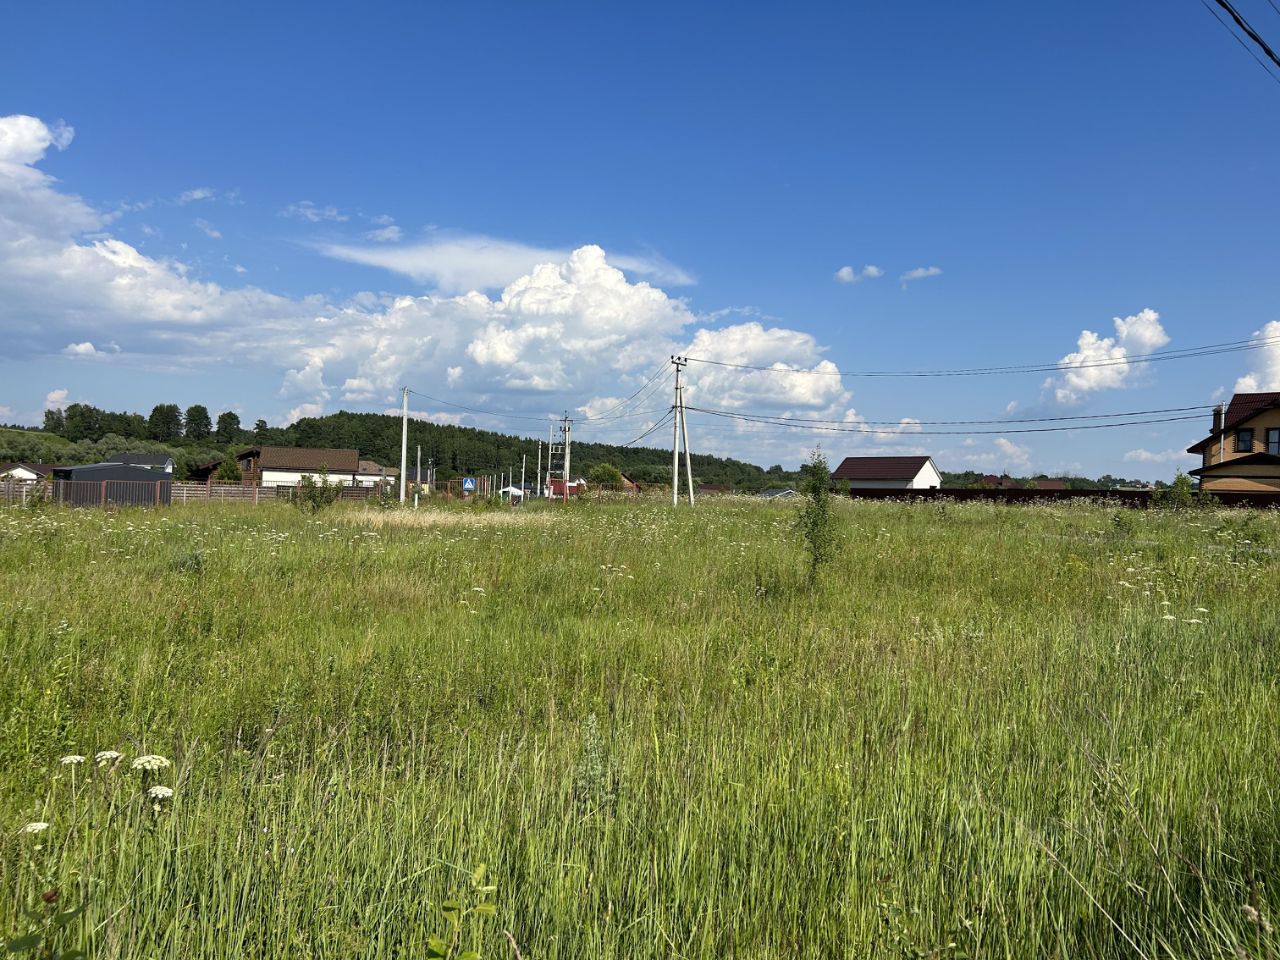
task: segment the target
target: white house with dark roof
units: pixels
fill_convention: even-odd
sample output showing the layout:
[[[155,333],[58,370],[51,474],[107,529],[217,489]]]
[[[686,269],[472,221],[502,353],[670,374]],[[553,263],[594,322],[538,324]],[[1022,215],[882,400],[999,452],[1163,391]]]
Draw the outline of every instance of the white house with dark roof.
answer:
[[[930,456],[864,456],[860,457],[846,457],[832,474],[832,481],[847,481],[851,490],[864,489],[932,489],[942,487],[942,477]]]

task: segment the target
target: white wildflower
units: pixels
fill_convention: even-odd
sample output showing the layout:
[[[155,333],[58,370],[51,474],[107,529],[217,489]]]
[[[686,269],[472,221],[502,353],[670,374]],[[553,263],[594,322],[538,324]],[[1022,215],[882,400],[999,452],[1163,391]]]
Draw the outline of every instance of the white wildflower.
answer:
[[[74,765],[84,763],[87,757],[80,755],[67,755],[60,758],[60,763],[64,765]]]
[[[23,827],[20,832],[26,834],[37,834],[43,832],[48,829],[50,823],[44,822],[30,822]]]
[[[117,762],[124,756],[121,752],[113,750],[104,750],[97,753],[94,759],[98,766],[104,766],[108,764]]]
[[[1207,608],[1202,607],[1198,607],[1194,609],[1196,613],[1205,613],[1209,612]]]
[[[162,785],[154,785],[147,790],[147,794],[151,799],[159,801],[168,799],[172,797],[174,792],[172,788]]]
[[[171,766],[171,762],[165,757],[157,755],[145,755],[139,757],[132,762],[131,768],[135,770],[140,770],[153,771],[163,769]]]
[[[1177,620],[1177,617],[1167,614],[1162,617],[1163,620],[1169,621],[1173,621]]]

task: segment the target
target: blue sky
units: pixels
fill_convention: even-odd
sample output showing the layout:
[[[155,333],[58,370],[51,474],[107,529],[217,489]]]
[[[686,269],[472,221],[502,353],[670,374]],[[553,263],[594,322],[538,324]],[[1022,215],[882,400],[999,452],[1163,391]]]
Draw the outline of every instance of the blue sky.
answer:
[[[1196,0],[1155,3],[755,5],[690,10],[687,5],[369,5],[19,6],[5,16],[12,42],[0,66],[0,421],[37,421],[46,405],[78,400],[146,412],[155,402],[200,403],[280,424],[299,414],[396,406],[400,383],[452,403],[537,417],[567,409],[584,418],[631,394],[671,352],[800,369],[928,368],[1060,361],[1092,330],[1089,356],[1244,339],[1280,319],[1276,239],[1279,88]],[[863,380],[691,368],[689,402],[720,409],[826,418],[846,422],[1049,416],[1199,405],[1241,386],[1280,390],[1280,352],[1273,350],[1081,373],[1071,383],[1036,374],[973,379]],[[942,468],[1170,476],[1206,421],[1066,434],[922,435],[909,423],[883,436],[766,430],[693,417],[697,448],[792,465],[819,439],[832,458],[853,452],[932,452]],[[477,416],[415,397],[420,415],[517,431],[529,421]],[[642,417],[583,426],[578,436],[627,441],[649,421]],[[1241,5],[1265,37],[1280,38],[1280,15],[1261,0]]]

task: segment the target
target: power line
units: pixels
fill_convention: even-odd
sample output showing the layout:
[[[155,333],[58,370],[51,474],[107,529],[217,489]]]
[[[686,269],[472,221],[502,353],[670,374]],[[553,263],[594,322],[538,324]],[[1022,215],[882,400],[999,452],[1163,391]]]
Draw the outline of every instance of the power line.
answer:
[[[660,420],[653,424],[636,438],[619,446],[626,447],[634,445],[647,437],[666,424],[675,414],[675,408],[671,407],[668,411]]]
[[[1257,32],[1236,9],[1229,0],[1215,0],[1218,6],[1225,10],[1238,26],[1262,51],[1271,62],[1280,68],[1280,58]]]
[[[724,367],[774,373],[837,377],[900,378],[979,376],[1021,373],[1061,372],[1138,363],[1147,363],[1216,355],[1258,349],[1280,342],[1280,336],[1260,338],[1121,357],[1102,358],[1071,363],[1060,361],[1050,364],[1030,364],[984,367],[925,370],[898,370],[832,371],[798,369],[775,365],[757,365],[690,357],[686,358],[691,362]]]
[[[610,414],[624,407],[633,400],[647,387],[665,373],[670,375],[670,368],[664,363],[658,367],[650,377],[634,392],[628,397],[596,416],[584,418],[588,420],[598,420],[611,419]]]
[[[1220,24],[1223,28],[1254,60],[1273,80],[1280,84],[1280,79],[1269,69],[1264,61],[1258,57],[1257,53],[1242,40],[1214,8],[1209,4],[1208,0],[1200,0],[1201,3]]]
[[[627,403],[644,403],[657,394],[671,379],[674,375],[669,367],[665,372],[665,376],[651,378],[641,389],[644,393],[642,397],[639,390],[625,401],[617,405],[613,409],[623,409]],[[606,422],[624,418],[634,414],[621,414],[616,416],[601,416],[585,418],[585,422]]]
[[[1009,434],[1059,432],[1075,430],[1090,430],[1156,424],[1200,419],[1200,415],[1193,415],[1107,423],[1091,423],[1041,427],[1022,427],[1006,430],[926,430],[894,431],[856,426],[847,427],[781,423],[748,415],[712,410],[689,406],[686,410],[749,423],[759,423],[790,429],[823,432],[883,435],[899,433],[905,436],[966,435]]]
[[[441,404],[477,414],[501,418],[521,420],[541,423],[546,423],[553,419],[549,417],[531,417],[510,412],[484,410],[470,407],[433,397],[409,388],[406,388],[410,394],[435,403]]]
[[[1210,404],[1099,414],[1084,414],[1041,417],[974,420],[922,420],[906,417],[895,420],[859,420],[863,425],[902,426],[904,422],[914,425],[947,426],[964,425],[986,425],[1044,423],[1074,421],[1097,421],[1121,418],[1152,416],[1159,414],[1211,410],[1216,405]],[[808,418],[756,413],[747,413],[760,422],[771,422],[780,425],[801,424],[824,424],[847,425],[850,421],[830,418]],[[688,407],[703,412],[732,415],[737,411],[713,411],[702,408]]]

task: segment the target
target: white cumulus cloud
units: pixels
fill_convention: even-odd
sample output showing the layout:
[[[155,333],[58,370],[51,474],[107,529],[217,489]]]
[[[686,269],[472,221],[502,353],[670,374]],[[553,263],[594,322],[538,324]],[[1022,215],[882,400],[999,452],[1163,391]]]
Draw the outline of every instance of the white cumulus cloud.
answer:
[[[834,278],[837,282],[847,284],[854,284],[859,282],[863,279],[873,279],[883,276],[883,269],[873,265],[865,265],[860,272],[851,265],[846,265],[839,268],[834,274]]]
[[[1140,448],[1127,451],[1122,458],[1127,462],[1158,463],[1169,463],[1198,461],[1200,457],[1188,453],[1183,449],[1169,449],[1162,451],[1153,451]]]
[[[1145,308],[1137,314],[1123,318],[1114,318],[1115,337],[1103,337],[1094,331],[1083,330],[1078,338],[1077,349],[1062,358],[1060,365],[1065,368],[1061,376],[1047,378],[1042,387],[1052,390],[1055,398],[1060,404],[1077,404],[1094,392],[1130,386],[1134,378],[1134,368],[1129,358],[1155,351],[1169,343],[1170,338],[1161,325],[1158,312]]]
[[[542,248],[486,236],[441,232],[425,242],[403,246],[381,245],[370,247],[347,244],[326,244],[319,247],[321,252],[333,258],[392,271],[447,293],[501,289],[543,264],[557,264],[569,259],[570,250]],[[690,274],[656,255],[612,254],[609,259],[612,265],[638,276],[669,285],[688,285],[694,281]]]
[[[325,221],[346,222],[350,217],[333,206],[319,206],[308,199],[290,204],[281,211],[282,216],[300,219],[313,223]]]
[[[943,272],[941,268],[934,266],[918,267],[905,272],[899,276],[899,280],[905,289],[907,283],[918,280],[942,275]]]
[[[1280,321],[1269,321],[1261,330],[1254,332],[1254,340],[1263,341],[1263,345],[1259,348],[1261,363],[1259,368],[1240,377],[1235,384],[1235,392],[1263,392],[1280,391]]]

